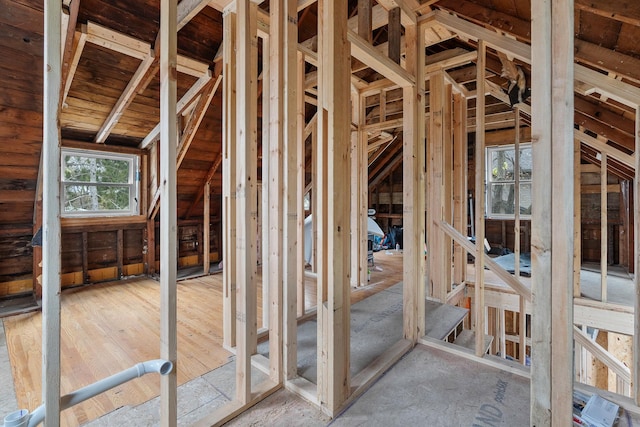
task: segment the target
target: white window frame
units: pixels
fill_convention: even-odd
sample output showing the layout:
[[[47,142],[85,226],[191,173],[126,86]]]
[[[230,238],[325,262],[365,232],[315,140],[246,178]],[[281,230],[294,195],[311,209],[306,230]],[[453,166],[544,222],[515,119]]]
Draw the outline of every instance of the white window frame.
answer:
[[[511,184],[515,187],[515,173],[519,173],[520,169],[519,165],[514,165],[514,175],[513,180],[506,180],[494,181],[492,171],[492,154],[501,151],[513,151],[515,156],[515,144],[499,145],[486,147],[486,156],[485,175],[486,179],[485,192],[485,214],[487,219],[515,219],[515,209],[520,207],[519,201],[514,200],[514,213],[510,214],[500,213],[494,213],[492,210],[493,206],[492,199],[493,194],[492,189],[493,185],[504,184]],[[520,198],[522,198],[523,191],[522,190],[523,185],[532,185],[533,175],[528,179],[520,178]],[[531,143],[521,143],[519,146],[520,151],[532,149]],[[531,218],[531,214],[520,213],[520,218],[527,220]]]
[[[61,195],[60,200],[62,217],[99,217],[130,216],[139,215],[140,209],[139,203],[140,197],[139,179],[140,173],[139,168],[140,160],[138,155],[134,154],[106,152],[106,151],[66,148],[62,148],[60,161],[61,163]],[[129,187],[129,210],[96,210],[74,211],[67,211],[65,206],[66,198],[65,188],[72,185],[104,186]],[[106,159],[125,161],[129,163],[128,183],[101,183],[78,181],[66,181],[64,176],[65,164],[65,156],[74,155],[87,158]]]

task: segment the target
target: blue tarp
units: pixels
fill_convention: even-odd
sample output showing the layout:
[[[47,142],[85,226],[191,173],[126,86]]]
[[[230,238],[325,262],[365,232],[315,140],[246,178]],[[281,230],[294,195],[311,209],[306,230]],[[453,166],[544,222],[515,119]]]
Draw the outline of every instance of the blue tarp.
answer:
[[[509,254],[503,255],[493,259],[493,260],[510,273],[515,273],[515,269],[514,265],[515,261],[515,256],[514,252]],[[520,275],[522,276],[531,277],[531,258],[530,253],[520,253]]]

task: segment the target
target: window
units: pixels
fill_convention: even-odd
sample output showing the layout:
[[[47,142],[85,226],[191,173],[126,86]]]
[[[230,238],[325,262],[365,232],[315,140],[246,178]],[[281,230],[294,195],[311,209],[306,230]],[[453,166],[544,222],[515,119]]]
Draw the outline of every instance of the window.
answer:
[[[138,156],[134,155],[82,150],[63,149],[61,158],[62,192],[62,207],[61,212],[63,216],[101,216],[134,215],[139,214],[138,203]]]
[[[519,165],[516,165],[514,145],[487,148],[487,196],[486,213],[488,218],[502,218],[506,219],[515,217],[515,172],[519,170],[520,183],[519,188],[519,212],[522,217],[527,218],[531,216],[531,189],[532,167],[532,153],[530,144],[521,144],[520,149]]]

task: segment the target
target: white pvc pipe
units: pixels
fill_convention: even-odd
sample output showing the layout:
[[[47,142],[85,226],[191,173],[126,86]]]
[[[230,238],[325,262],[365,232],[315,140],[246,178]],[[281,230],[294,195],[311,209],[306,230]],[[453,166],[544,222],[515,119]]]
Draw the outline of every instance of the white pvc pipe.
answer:
[[[131,380],[142,376],[147,373],[157,372],[163,376],[171,372],[173,368],[172,362],[161,359],[157,359],[139,363],[130,368],[87,386],[61,397],[60,406],[62,410],[66,409]],[[28,427],[35,427],[43,421],[45,416],[45,405],[43,404],[34,410],[29,419]]]

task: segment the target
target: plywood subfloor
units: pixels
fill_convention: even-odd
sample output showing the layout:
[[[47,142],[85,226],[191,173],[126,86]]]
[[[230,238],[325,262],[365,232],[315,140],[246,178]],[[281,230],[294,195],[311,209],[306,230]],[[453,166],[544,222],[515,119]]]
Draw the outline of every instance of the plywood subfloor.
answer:
[[[133,366],[140,361],[159,358],[160,303],[159,282],[146,277],[63,291],[62,297],[61,372],[62,395]],[[218,274],[178,282],[178,383],[183,384],[227,363],[230,354],[222,346],[222,275]],[[5,318],[4,323],[18,407],[32,410],[41,404],[42,314],[37,312]],[[62,425],[76,426],[127,405],[136,406],[159,395],[159,377],[153,374],[136,379],[61,413]],[[377,268],[372,268],[370,285],[352,290],[352,304],[400,282],[402,275],[402,252],[375,253]],[[306,285],[305,305],[308,309],[316,304],[316,285],[314,280],[308,279]],[[261,293],[259,288],[257,306],[259,328],[261,325]],[[3,408],[4,413],[18,408]]]

